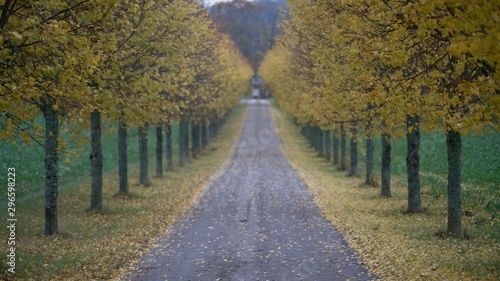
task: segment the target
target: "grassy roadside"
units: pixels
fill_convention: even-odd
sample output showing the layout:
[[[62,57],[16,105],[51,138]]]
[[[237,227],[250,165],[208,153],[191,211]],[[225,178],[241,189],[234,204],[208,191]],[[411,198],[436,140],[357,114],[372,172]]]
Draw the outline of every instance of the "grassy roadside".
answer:
[[[393,179],[393,198],[386,199],[379,197],[379,188],[369,189],[364,187],[362,178],[347,178],[344,172],[337,172],[331,164],[318,157],[289,117],[279,109],[272,107],[273,115],[285,154],[292,165],[299,173],[308,187],[314,195],[316,202],[327,219],[340,230],[351,246],[358,251],[370,270],[384,280],[500,280],[500,227],[494,224],[486,225],[475,224],[472,218],[464,217],[464,226],[471,237],[471,240],[460,240],[437,237],[436,232],[446,229],[446,207],[441,204],[432,204],[431,198],[424,196],[423,201],[427,209],[424,213],[411,215],[403,214],[406,205],[407,193],[404,181],[400,176]],[[424,187],[424,193],[428,191],[428,187]]]
[[[2,277],[17,280],[108,280],[119,274],[122,268],[141,255],[155,240],[163,235],[168,229],[188,208],[228,157],[231,150],[226,148],[230,147],[240,132],[240,126],[244,117],[246,106],[241,104],[232,113],[217,135],[205,150],[201,152],[199,158],[182,168],[175,167],[175,171],[166,173],[165,178],[154,178],[152,186],[146,188],[137,185],[139,172],[137,163],[129,165],[129,181],[131,193],[128,197],[117,196],[118,184],[118,177],[116,169],[107,172],[104,178],[103,193],[104,211],[100,214],[87,212],[89,197],[90,181],[84,177],[83,181],[63,183],[74,186],[62,187],[59,196],[59,224],[60,234],[56,237],[43,237],[43,195],[29,198],[29,202],[24,202],[22,212],[18,211],[18,224],[22,226],[15,238],[19,241],[16,245],[17,262],[15,276],[8,275]],[[150,173],[154,174],[154,156],[150,160]],[[1,237],[6,237],[7,233],[3,228],[0,232]]]

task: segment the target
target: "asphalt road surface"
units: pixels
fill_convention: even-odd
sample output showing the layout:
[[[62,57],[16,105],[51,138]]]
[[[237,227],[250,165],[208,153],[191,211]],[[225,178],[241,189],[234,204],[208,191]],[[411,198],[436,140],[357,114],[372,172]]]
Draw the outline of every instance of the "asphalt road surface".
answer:
[[[362,265],[337,230],[331,226],[320,213],[310,193],[284,157],[276,134],[268,103],[261,100],[250,100],[248,104],[248,113],[241,136],[236,146],[235,152],[226,169],[213,181],[197,204],[175,225],[170,233],[159,241],[157,246],[148,254],[143,256],[136,269],[127,279],[134,280],[270,280],[369,280],[374,279]]]

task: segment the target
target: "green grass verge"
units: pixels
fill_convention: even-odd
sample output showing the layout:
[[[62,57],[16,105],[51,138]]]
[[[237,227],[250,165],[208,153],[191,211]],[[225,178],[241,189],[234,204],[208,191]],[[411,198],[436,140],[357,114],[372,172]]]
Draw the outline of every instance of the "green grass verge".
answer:
[[[463,137],[462,158],[462,181],[464,188],[463,197],[464,209],[468,211],[481,210],[477,215],[478,223],[492,222],[500,218],[500,131],[481,135],[471,134]],[[446,138],[443,132],[422,132],[420,153],[421,161],[421,183],[431,197],[433,203],[446,204],[447,192],[447,157]],[[391,173],[393,177],[403,182],[406,178],[406,156],[407,150],[406,139],[392,141]],[[381,143],[380,138],[375,138],[375,164],[376,178],[380,179],[381,159]],[[363,137],[359,144],[359,157],[361,169],[364,174],[366,159],[365,139]]]
[[[404,176],[393,176],[393,198],[381,198],[379,188],[365,188],[363,177],[346,177],[346,173],[336,171],[332,164],[317,156],[288,115],[274,106],[273,114],[285,154],[313,194],[316,202],[327,219],[341,231],[348,242],[361,256],[366,266],[383,280],[500,280],[500,225],[497,219],[484,224],[477,223],[478,216],[485,211],[477,205],[467,206],[475,216],[463,218],[463,225],[471,239],[461,240],[441,236],[440,231],[446,230],[446,205],[444,199],[434,200],[430,194],[431,186],[423,186],[423,201],[426,211],[419,214],[405,214],[407,199],[407,190]],[[404,164],[397,160],[393,162],[394,170],[404,170]],[[399,154],[395,148],[395,156]]]
[[[152,186],[146,188],[137,184],[139,175],[137,149],[137,138],[130,134],[129,151],[129,174],[130,194],[126,196],[118,196],[118,181],[116,153],[116,136],[107,136],[103,148],[107,165],[103,186],[103,212],[98,214],[87,211],[90,199],[90,179],[88,171],[88,157],[82,157],[84,164],[77,164],[79,160],[74,161],[70,171],[62,177],[58,202],[59,226],[60,233],[54,237],[45,237],[43,233],[44,213],[43,191],[36,192],[43,184],[33,179],[33,186],[20,198],[16,207],[17,224],[16,235],[16,275],[2,274],[0,278],[19,280],[108,280],[119,274],[126,265],[130,263],[150,247],[155,240],[165,234],[167,230],[188,208],[228,157],[231,145],[239,134],[246,107],[240,104],[230,115],[217,135],[200,154],[198,158],[181,168],[175,167],[173,172],[167,172],[164,178],[152,178]],[[21,162],[16,162],[16,169],[19,177],[30,172],[34,166],[28,165],[30,157],[20,156]],[[154,167],[154,130],[150,132],[150,166]],[[0,230],[0,237],[8,237],[7,229]],[[2,261],[2,273],[7,269]],[[173,150],[177,156],[177,144]],[[154,174],[154,168],[149,173]],[[43,182],[43,176],[38,180]]]

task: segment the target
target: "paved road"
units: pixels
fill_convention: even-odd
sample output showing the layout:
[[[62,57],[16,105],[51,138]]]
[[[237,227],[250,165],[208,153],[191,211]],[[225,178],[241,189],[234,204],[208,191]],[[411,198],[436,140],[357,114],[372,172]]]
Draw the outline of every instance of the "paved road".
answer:
[[[149,254],[143,257],[136,272],[128,277],[133,280],[311,280],[369,280],[373,278],[360,263],[337,230],[332,227],[320,213],[311,195],[287,161],[282,152],[279,141],[274,131],[274,127],[268,103],[264,101],[248,101],[248,113],[240,139],[237,144],[235,153],[228,167],[208,188],[198,204],[192,208],[184,218],[176,224],[170,234],[159,241],[158,246]]]

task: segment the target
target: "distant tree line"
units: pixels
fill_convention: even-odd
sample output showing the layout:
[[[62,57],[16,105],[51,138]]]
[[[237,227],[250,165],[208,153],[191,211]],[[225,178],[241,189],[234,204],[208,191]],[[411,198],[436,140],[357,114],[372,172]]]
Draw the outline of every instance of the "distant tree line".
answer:
[[[257,0],[252,2],[243,0],[234,0],[230,2],[221,2],[214,5],[209,8],[209,14],[221,32],[228,34],[238,47],[249,62],[256,73],[267,51],[271,49],[275,43],[275,39],[281,32],[278,23],[280,19],[288,17],[288,9],[286,5],[286,0]]]

